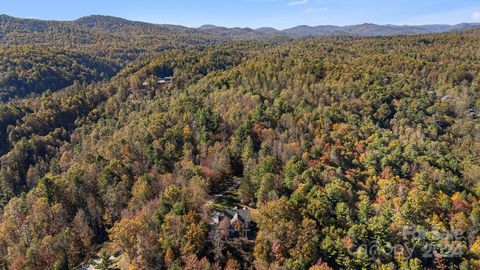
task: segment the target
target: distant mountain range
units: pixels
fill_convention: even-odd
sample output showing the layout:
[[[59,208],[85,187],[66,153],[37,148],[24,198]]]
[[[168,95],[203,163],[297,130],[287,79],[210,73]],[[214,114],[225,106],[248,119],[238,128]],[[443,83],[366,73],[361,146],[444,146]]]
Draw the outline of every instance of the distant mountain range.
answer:
[[[211,25],[206,25],[199,28],[198,29],[220,33],[227,35],[232,33],[248,35],[281,36],[298,37],[321,36],[330,36],[334,35],[343,36],[383,36],[406,35],[416,35],[449,32],[458,31],[462,31],[476,28],[480,28],[480,23],[465,23],[453,25],[420,25],[416,26],[404,25],[400,26],[396,25],[380,25],[368,23],[363,24],[346,26],[323,25],[317,26],[312,26],[302,25],[283,30],[279,30],[269,27],[265,27],[256,29],[246,28],[228,28]]]
[[[469,29],[480,28],[480,23],[465,23],[454,25],[422,25],[414,26],[404,25],[400,26],[396,25],[380,25],[368,23],[348,26],[339,26],[329,25],[311,26],[303,25],[283,30],[279,30],[269,27],[265,27],[256,29],[246,28],[230,28],[212,25],[204,25],[198,28],[191,28],[177,25],[157,24],[133,21],[115,17],[108,16],[94,15],[80,18],[73,21],[47,21],[41,20],[16,18],[6,15],[0,15],[0,41],[10,33],[21,29],[25,35],[30,31],[34,33],[45,31],[53,28],[59,31],[68,31],[72,33],[79,31],[83,33],[92,28],[101,29],[109,31],[118,32],[134,30],[130,34],[159,34],[165,32],[172,34],[177,33],[183,35],[203,35],[229,39],[245,39],[268,38],[279,36],[294,38],[298,38],[328,36],[383,36],[428,34],[469,30]]]

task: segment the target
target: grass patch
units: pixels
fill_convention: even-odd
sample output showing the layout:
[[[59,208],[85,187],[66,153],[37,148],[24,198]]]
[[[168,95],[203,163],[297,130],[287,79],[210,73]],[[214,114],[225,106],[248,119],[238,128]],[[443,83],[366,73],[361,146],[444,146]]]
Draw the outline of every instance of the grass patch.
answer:
[[[217,198],[216,199],[213,204],[213,208],[218,211],[223,211],[227,209],[231,209],[239,205],[240,203],[239,196],[237,192],[228,192]]]

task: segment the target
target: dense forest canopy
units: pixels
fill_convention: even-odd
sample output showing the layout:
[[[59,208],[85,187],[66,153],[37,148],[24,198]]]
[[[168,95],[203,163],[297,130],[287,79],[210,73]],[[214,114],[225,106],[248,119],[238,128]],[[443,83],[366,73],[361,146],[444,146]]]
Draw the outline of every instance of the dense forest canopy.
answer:
[[[150,25],[103,17],[80,19],[71,23],[22,20],[1,16],[0,21],[0,209],[0,269],[74,269],[98,252],[98,246],[112,245],[132,269],[480,269],[480,119],[480,30],[415,36],[373,37],[334,37],[295,39],[281,37],[269,39],[231,40],[227,37],[170,26],[152,29]],[[248,240],[229,236],[229,223],[212,224],[212,213],[236,206],[250,210],[255,226]],[[114,269],[110,255],[102,252],[98,269]],[[236,202],[223,205],[211,198],[225,198],[228,191]]]
[[[39,93],[49,90],[56,91],[71,85],[76,81],[88,83],[94,81],[99,81],[113,77],[119,71],[119,66],[112,62],[94,57],[87,54],[75,53],[66,51],[43,48],[19,46],[7,46],[5,47],[0,47],[0,100],[4,101],[13,97],[21,97],[33,93]]]

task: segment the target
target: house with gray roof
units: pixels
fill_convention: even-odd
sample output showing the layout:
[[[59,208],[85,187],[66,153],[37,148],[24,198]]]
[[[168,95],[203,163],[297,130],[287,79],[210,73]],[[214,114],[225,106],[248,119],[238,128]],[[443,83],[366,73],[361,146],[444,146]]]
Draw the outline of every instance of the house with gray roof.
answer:
[[[228,219],[230,224],[229,233],[230,237],[241,237],[248,238],[252,230],[253,222],[250,215],[250,211],[246,208],[240,209],[236,208],[228,209],[223,212],[215,212],[212,217],[213,224],[216,225],[220,223],[220,221],[226,218]]]

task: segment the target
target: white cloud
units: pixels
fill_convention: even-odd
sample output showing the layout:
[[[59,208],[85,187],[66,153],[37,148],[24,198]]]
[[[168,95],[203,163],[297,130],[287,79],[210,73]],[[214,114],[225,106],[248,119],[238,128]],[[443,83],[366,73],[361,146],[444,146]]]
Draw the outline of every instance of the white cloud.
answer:
[[[307,13],[311,13],[320,12],[326,11],[329,9],[325,7],[318,8],[310,7],[312,8],[308,8],[303,12]]]
[[[287,5],[292,6],[303,5],[308,3],[310,1],[308,0],[296,0],[298,1],[293,1],[288,3]]]
[[[480,11],[476,11],[478,12],[474,12],[472,16],[474,18],[472,19],[480,20]]]

